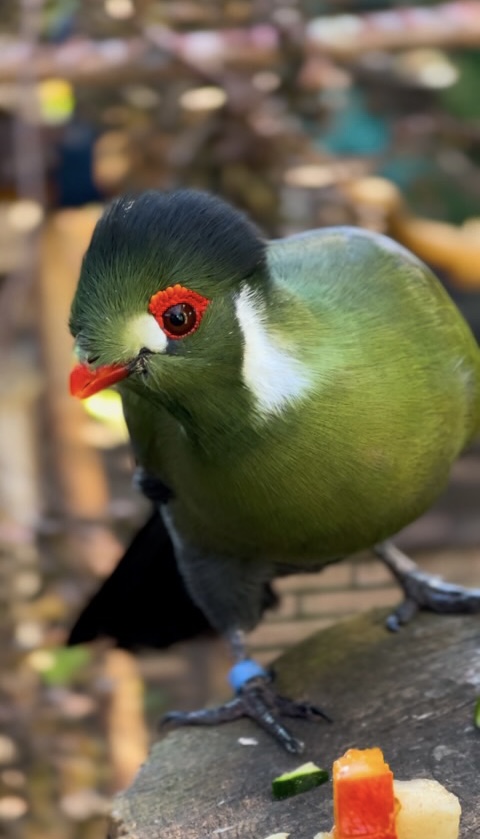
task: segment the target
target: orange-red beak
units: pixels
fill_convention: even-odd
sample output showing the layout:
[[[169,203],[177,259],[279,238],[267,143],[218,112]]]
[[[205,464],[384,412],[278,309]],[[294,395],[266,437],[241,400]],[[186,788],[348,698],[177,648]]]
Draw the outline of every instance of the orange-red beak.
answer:
[[[83,399],[88,397],[112,385],[125,378],[129,375],[130,371],[129,366],[120,364],[105,365],[95,369],[86,364],[78,364],[72,370],[70,376],[70,395]]]

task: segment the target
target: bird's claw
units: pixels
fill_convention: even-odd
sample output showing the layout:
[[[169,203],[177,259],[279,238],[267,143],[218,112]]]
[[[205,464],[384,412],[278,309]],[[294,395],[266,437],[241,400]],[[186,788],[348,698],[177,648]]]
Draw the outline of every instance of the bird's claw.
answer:
[[[420,607],[416,601],[406,597],[400,604],[386,619],[385,623],[387,628],[392,632],[397,632],[404,626],[410,622],[417,613]]]
[[[386,624],[391,631],[397,631],[404,625],[410,622],[420,609],[428,610],[445,614],[472,614],[480,612],[480,589],[476,588],[471,589],[446,582],[442,578],[421,571],[412,560],[404,554],[389,541],[375,547],[376,554],[384,561],[399,583],[405,594],[404,600],[387,619]]]
[[[317,721],[320,719],[331,720],[321,709],[306,703],[299,703],[279,695],[273,690],[270,678],[261,676],[253,678],[246,682],[232,701],[218,707],[192,712],[170,712],[163,718],[162,723],[172,722],[176,725],[214,725],[235,720],[244,717],[250,718],[265,730],[290,753],[297,754],[303,752],[304,744],[289,732],[280,721],[279,716]]]

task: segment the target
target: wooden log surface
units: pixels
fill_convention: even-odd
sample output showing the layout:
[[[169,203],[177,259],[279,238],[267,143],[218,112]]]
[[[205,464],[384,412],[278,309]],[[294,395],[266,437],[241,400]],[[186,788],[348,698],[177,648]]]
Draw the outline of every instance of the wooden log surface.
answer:
[[[318,832],[332,827],[332,790],[330,784],[283,801],[272,801],[271,779],[309,759],[330,770],[333,760],[350,747],[380,746],[397,778],[429,777],[437,779],[458,796],[462,805],[461,839],[480,837],[480,733],[473,725],[474,702],[480,694],[480,624],[478,616],[442,616],[423,614],[398,634],[389,634],[384,627],[385,612],[375,611],[330,627],[288,651],[276,664],[280,692],[319,703],[334,719],[333,724],[293,721],[290,727],[306,744],[304,756],[290,756],[247,719],[214,728],[185,728],[168,733],[155,747],[130,788],[115,799],[109,830],[109,839],[265,839],[275,833],[287,833],[291,839],[313,839]],[[258,745],[240,745],[239,737],[256,738]]]

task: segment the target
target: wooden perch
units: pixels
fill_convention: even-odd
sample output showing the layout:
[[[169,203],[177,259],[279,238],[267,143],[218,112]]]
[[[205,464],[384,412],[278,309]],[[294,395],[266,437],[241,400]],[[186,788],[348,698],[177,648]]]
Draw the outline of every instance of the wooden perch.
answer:
[[[0,43],[0,82],[16,82],[27,62],[33,76],[39,79],[61,76],[79,84],[118,84],[122,80],[173,78],[178,74],[175,58],[183,63],[187,58],[190,67],[197,65],[199,69],[240,65],[269,68],[282,58],[280,28],[269,22],[250,27],[184,32],[178,32],[167,27],[150,25],[148,29],[157,44],[161,41],[163,49],[153,50],[150,37],[116,38],[97,40],[81,37],[70,38],[59,46],[43,45],[34,48],[26,42],[5,38]],[[317,17],[306,24],[304,37],[306,49],[331,58],[352,58],[373,50],[409,49],[415,47],[431,47],[448,48],[477,46],[480,42],[480,3],[475,0],[459,0],[430,7],[408,7],[368,13]]]
[[[461,839],[474,839],[480,832],[480,811],[478,807],[478,760],[480,733],[473,725],[474,704],[480,690],[479,618],[424,614],[397,635],[386,632],[383,612],[374,612],[339,624],[320,633],[286,653],[277,663],[279,691],[318,703],[334,717],[334,724],[294,722],[290,726],[307,744],[302,758],[291,756],[247,720],[212,728],[185,728],[170,733],[155,746],[131,787],[116,798],[110,822],[109,839],[242,839],[264,839],[274,833],[288,833],[292,839],[312,839],[319,831],[329,829],[332,823],[332,792],[330,784],[284,801],[272,801],[271,779],[309,759],[330,770],[333,760],[350,747],[380,746],[397,778],[434,777],[459,796],[462,804]],[[239,737],[255,738],[259,745],[241,745]]]

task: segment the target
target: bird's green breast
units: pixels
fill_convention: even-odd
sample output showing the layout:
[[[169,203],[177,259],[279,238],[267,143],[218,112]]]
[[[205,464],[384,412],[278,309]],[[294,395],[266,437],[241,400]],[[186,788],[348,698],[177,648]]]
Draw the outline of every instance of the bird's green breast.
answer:
[[[209,434],[208,427],[198,430],[195,439],[166,410],[150,407],[128,390],[124,393],[125,410],[139,461],[171,486],[176,496],[172,507],[176,525],[185,537],[213,552],[268,556],[287,564],[334,557],[369,546],[399,530],[425,510],[445,486],[452,462],[480,427],[480,353],[467,326],[432,273],[394,243],[351,229],[317,231],[269,245],[269,265],[273,283],[267,309],[270,332],[303,364],[309,385],[281,410],[263,416],[220,394],[209,393],[208,399],[224,399],[225,429],[207,456],[201,446],[201,433]],[[230,438],[229,424],[237,430]]]

